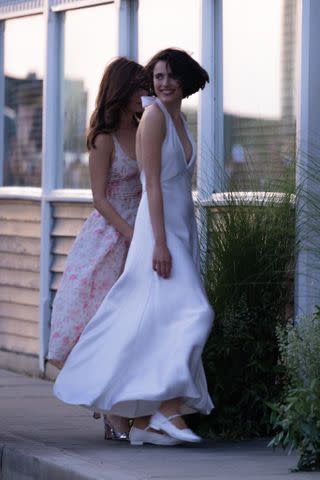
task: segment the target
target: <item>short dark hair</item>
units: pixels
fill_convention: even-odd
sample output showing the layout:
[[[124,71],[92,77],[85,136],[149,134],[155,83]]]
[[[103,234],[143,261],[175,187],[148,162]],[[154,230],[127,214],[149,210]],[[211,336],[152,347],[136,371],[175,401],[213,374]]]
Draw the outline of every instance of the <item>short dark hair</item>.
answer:
[[[209,76],[205,69],[202,68],[186,51],[174,48],[167,48],[155,54],[149,61],[145,67],[146,72],[149,78],[151,91],[154,95],[153,82],[153,71],[156,64],[160,61],[165,61],[170,66],[172,73],[181,83],[184,98],[189,96],[204,88],[206,83],[209,82]]]

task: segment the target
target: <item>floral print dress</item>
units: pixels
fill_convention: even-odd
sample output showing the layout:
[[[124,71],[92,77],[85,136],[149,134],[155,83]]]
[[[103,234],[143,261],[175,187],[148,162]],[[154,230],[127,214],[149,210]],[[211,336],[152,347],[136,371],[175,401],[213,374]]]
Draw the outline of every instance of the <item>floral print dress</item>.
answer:
[[[64,362],[79,338],[84,328],[96,312],[102,301],[121,273],[123,269],[129,245],[128,241],[95,210],[94,210],[87,219],[69,254],[59,288],[54,300],[51,319],[51,330],[49,344],[49,350],[47,358]],[[114,157],[109,172],[107,186],[106,197],[117,211],[130,225],[134,225],[137,210],[141,195],[141,186],[137,162],[126,154],[121,147],[115,135],[113,135],[114,149]]]

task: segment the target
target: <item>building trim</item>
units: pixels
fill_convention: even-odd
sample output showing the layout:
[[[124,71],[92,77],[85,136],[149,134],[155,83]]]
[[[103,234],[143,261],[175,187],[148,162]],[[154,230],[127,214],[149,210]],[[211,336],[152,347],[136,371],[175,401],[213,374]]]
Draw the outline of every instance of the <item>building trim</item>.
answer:
[[[138,0],[116,0],[116,6],[118,13],[118,56],[126,56],[136,61],[138,57],[138,17],[137,19],[138,11]]]
[[[4,62],[4,44],[5,22],[0,20],[0,112],[4,112],[0,116],[0,188],[3,184],[4,180],[4,129],[5,123],[4,119],[5,103],[5,85]]]
[[[44,197],[47,202],[72,202],[85,203],[92,202],[92,194],[91,190],[87,189],[55,189],[48,194]]]
[[[41,201],[42,195],[42,189],[37,187],[29,187],[9,186],[2,186],[0,189],[0,199],[6,199],[37,200]]]
[[[319,222],[315,220],[319,211],[313,207],[313,202],[319,199],[319,192],[318,177],[314,178],[314,169],[318,167],[320,129],[319,125],[320,111],[320,105],[318,100],[320,96],[319,78],[320,74],[320,59],[318,49],[320,37],[319,27],[320,15],[320,4],[318,0],[301,0],[299,66],[297,132],[297,158],[296,179],[297,189],[303,193],[298,196],[297,213],[297,224],[296,233],[299,246],[296,264],[295,279],[295,317],[298,318],[302,315],[312,315],[315,307],[319,303],[320,293],[320,263],[319,254],[320,244],[318,228]]]
[[[9,12],[23,10],[27,9],[29,10],[37,8],[42,8],[44,4],[44,0],[2,0],[2,4],[0,6],[0,12]]]
[[[84,8],[92,7],[100,5],[109,4],[113,4],[114,0],[107,1],[105,0],[73,0],[71,1],[57,4],[53,4],[50,9],[54,12],[61,12],[69,10]]]
[[[201,27],[201,64],[207,71],[210,78],[210,82],[200,94],[198,130],[198,160],[197,181],[199,196],[200,200],[213,193],[221,190],[221,186],[219,180],[221,177],[221,171],[224,167],[223,128],[223,100],[222,45],[222,0],[202,0]]]
[[[47,0],[29,0],[31,1],[17,2],[8,2],[8,4],[0,7],[0,20],[4,20],[28,16],[39,14],[43,14],[45,12]],[[52,0],[49,8],[54,12],[62,12],[75,9],[91,7],[106,4],[111,4],[115,2],[115,0],[72,0],[68,1],[62,0],[61,2]],[[133,0],[134,4],[137,0]]]
[[[10,19],[15,18],[43,13],[44,7],[43,8],[44,0],[27,0],[23,1],[19,0],[18,1],[10,0],[6,0],[0,7],[0,20]]]
[[[43,9],[42,7],[40,8],[28,9],[22,10],[12,11],[14,12],[2,13],[0,11],[0,20],[7,20],[29,16],[43,14]]]
[[[47,0],[45,13],[46,31],[46,73],[43,86],[43,145],[42,170],[41,229],[40,281],[39,308],[39,367],[41,371],[45,371],[45,363],[50,331],[50,306],[51,296],[50,292],[51,276],[51,245],[52,215],[50,202],[46,201],[46,195],[55,188],[57,180],[57,160],[61,151],[61,104],[60,100],[61,88],[61,36],[62,24],[64,17],[63,13],[53,13],[50,8],[50,0]]]

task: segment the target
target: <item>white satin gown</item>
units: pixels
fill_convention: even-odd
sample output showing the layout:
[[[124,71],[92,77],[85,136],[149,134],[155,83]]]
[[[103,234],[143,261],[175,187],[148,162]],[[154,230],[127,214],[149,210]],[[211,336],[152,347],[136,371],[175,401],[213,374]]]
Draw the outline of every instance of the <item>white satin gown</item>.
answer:
[[[166,135],[162,146],[161,167],[161,181],[167,242],[173,260],[171,276],[167,279],[162,278],[151,268],[154,242],[143,171],[141,175],[143,190],[142,197],[138,210],[133,237],[123,273],[109,292],[96,313],[84,330],[78,342],[70,354],[54,385],[54,394],[65,403],[81,405],[96,411],[115,414],[131,418],[153,414],[164,400],[180,397],[182,401],[181,414],[199,412],[209,414],[213,406],[209,395],[201,357],[204,345],[212,327],[213,312],[208,302],[199,273],[199,253],[197,232],[191,186],[191,179],[196,157],[196,149],[185,121],[185,127],[193,149],[192,157],[188,164],[184,150],[172,120],[164,105],[157,98],[156,103],[163,113],[166,121]]]

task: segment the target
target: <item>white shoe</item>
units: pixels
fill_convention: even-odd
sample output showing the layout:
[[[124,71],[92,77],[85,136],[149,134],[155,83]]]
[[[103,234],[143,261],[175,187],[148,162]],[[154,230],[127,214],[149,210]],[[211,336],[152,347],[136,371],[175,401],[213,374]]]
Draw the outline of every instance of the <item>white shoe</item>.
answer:
[[[142,445],[145,443],[168,446],[175,445],[181,443],[181,441],[165,434],[161,434],[153,432],[147,430],[150,426],[143,430],[137,428],[133,426],[129,433],[129,438],[131,445]]]
[[[176,426],[172,424],[171,420],[176,417],[181,416],[178,414],[167,417],[159,412],[157,412],[151,417],[150,426],[154,429],[163,431],[175,439],[185,442],[191,442],[198,443],[202,441],[201,437],[192,432],[192,430],[188,428],[182,429],[177,428]]]

